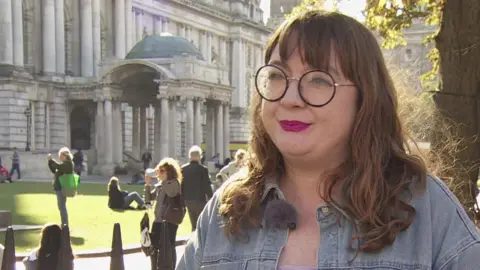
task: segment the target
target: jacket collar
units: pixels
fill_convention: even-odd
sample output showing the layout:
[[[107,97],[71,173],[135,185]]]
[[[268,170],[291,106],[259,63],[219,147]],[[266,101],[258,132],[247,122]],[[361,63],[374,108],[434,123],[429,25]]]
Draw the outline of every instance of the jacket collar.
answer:
[[[267,202],[272,199],[272,196],[285,201],[285,197],[278,184],[278,180],[279,176],[277,175],[271,175],[265,177],[264,185],[264,189],[261,198],[260,202],[262,203]],[[325,205],[330,205],[334,208],[342,215],[346,217],[347,219],[352,220],[352,218],[343,210],[341,206],[343,205],[343,200],[337,198],[333,201]],[[323,205],[319,205],[319,207],[321,206]]]

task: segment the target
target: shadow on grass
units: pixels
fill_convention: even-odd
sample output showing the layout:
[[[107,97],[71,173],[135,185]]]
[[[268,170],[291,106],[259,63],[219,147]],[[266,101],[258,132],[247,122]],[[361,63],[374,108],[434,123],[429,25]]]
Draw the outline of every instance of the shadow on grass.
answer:
[[[85,243],[85,239],[83,237],[75,236],[70,236],[71,242],[74,245],[79,246],[84,244]]]

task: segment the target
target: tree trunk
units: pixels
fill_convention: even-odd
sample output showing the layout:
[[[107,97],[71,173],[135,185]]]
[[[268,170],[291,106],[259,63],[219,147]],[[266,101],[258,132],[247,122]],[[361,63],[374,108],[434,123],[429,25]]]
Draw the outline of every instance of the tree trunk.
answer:
[[[459,190],[453,191],[460,197],[465,196],[470,197],[469,201],[462,201],[467,209],[473,206],[473,196],[476,191],[471,185],[477,181],[478,175],[478,162],[480,158],[480,144],[476,138],[480,132],[480,100],[480,28],[477,24],[480,20],[480,0],[446,0],[443,13],[443,18],[438,35],[435,40],[440,56],[440,73],[441,77],[440,92],[435,96],[435,101],[441,114],[459,124],[456,131],[462,139],[456,159],[453,164],[456,171],[462,170],[463,177],[454,179],[456,184],[468,179],[471,186],[465,185]],[[432,142],[433,150],[449,142]]]

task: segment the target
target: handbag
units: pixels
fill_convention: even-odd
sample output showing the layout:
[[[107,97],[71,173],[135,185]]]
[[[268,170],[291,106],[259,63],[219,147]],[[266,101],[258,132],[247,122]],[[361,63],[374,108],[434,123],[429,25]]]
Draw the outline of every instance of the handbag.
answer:
[[[62,194],[66,197],[74,197],[77,193],[78,188],[79,184],[79,176],[76,174],[71,173],[73,174],[64,174],[58,177],[61,188]]]
[[[167,200],[167,205],[168,205],[165,211],[164,218],[164,220],[168,222],[176,225],[180,225],[182,222],[186,213],[184,200],[182,195],[180,194],[172,198],[169,198],[166,196],[165,200]]]

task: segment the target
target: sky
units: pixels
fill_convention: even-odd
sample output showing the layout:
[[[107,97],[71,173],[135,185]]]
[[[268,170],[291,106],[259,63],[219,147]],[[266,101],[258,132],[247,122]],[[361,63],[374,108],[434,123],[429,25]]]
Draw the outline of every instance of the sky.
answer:
[[[358,20],[363,21],[364,17],[361,12],[365,6],[365,0],[338,0],[337,6],[340,12],[355,18]],[[269,17],[270,9],[270,0],[261,0],[260,6],[264,12],[264,21],[266,22]],[[327,8],[332,7],[333,3],[333,0],[326,0],[326,4]]]

